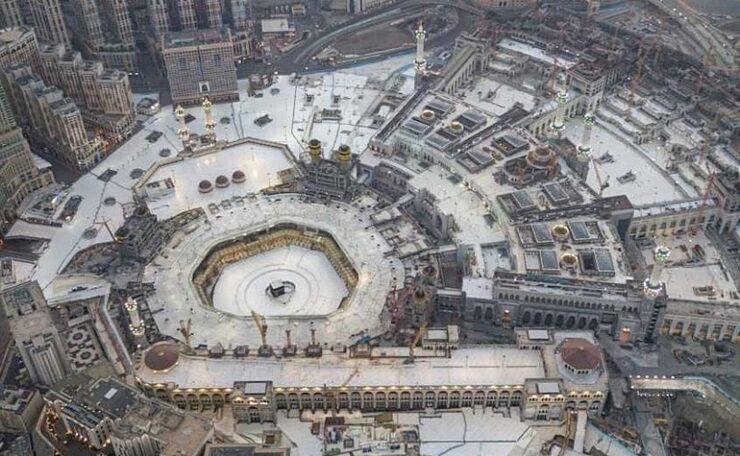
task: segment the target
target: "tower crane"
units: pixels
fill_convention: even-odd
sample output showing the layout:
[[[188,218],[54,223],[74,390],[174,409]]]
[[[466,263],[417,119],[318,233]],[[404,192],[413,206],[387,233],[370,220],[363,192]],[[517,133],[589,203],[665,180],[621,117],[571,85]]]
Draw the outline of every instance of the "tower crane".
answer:
[[[182,335],[184,339],[184,343],[189,351],[193,351],[192,350],[191,340],[193,335],[191,328],[192,328],[192,321],[189,317],[187,321],[181,320],[179,322],[179,326],[178,330]]]
[[[607,175],[605,180],[603,179],[600,171],[596,161],[594,159],[592,154],[590,158],[593,165],[597,182],[599,186],[598,195],[598,199],[601,199],[604,190],[609,187],[609,176]]]
[[[272,347],[268,346],[266,338],[267,330],[268,327],[264,318],[264,317],[259,314],[253,310],[250,310],[254,322],[258,329],[260,333],[261,339],[261,345],[258,350],[259,355],[266,357],[271,356],[272,352]]]
[[[647,52],[644,48],[644,38],[640,43],[638,50],[637,69],[632,81],[630,88],[629,99],[629,105],[634,107],[635,96],[635,92],[640,81],[642,79],[645,60],[646,60]]]
[[[702,220],[704,218],[709,199],[711,196],[711,191],[716,179],[716,171],[711,171],[708,178],[707,183],[702,199],[696,218],[696,223],[691,226],[690,231],[691,235],[696,235],[698,231],[699,226],[703,223]]]
[[[414,351],[416,346],[420,341],[427,326],[427,322],[423,322],[418,331],[414,337],[409,345],[409,358],[405,362],[405,364],[409,364],[413,363],[415,359],[415,355]]]
[[[712,68],[712,55],[714,51],[714,47],[713,44],[710,48],[710,52],[706,54],[702,62],[702,66],[698,77],[697,78],[695,88],[695,94],[697,97],[700,96],[704,83],[706,76],[707,70]]]

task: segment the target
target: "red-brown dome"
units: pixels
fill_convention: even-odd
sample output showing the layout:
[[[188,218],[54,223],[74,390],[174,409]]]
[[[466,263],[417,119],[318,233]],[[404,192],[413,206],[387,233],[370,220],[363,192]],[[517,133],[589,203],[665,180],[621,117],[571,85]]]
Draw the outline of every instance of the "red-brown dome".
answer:
[[[229,180],[226,176],[222,175],[220,175],[216,178],[215,182],[217,187],[225,187],[229,185]]]
[[[585,339],[581,338],[569,338],[562,342],[559,349],[561,357],[564,363],[576,370],[594,370],[598,368],[602,361],[601,353],[598,347]]]
[[[237,170],[233,172],[232,177],[232,181],[236,183],[241,183],[245,181],[246,177],[244,172],[240,170]]]
[[[179,357],[179,350],[178,345],[174,342],[164,341],[153,344],[147,351],[144,356],[144,362],[146,367],[154,371],[167,371],[177,364]]]
[[[212,185],[210,181],[206,180],[202,180],[198,185],[198,188],[201,193],[206,193],[212,190]]]

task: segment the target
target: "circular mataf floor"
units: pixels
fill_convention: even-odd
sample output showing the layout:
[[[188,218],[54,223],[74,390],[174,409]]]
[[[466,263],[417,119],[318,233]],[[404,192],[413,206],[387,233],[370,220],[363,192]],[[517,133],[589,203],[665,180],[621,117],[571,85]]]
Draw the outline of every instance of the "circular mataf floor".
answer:
[[[218,310],[236,315],[250,316],[252,310],[265,317],[325,315],[335,311],[348,292],[346,285],[338,275],[324,253],[297,246],[279,248],[248,258],[225,267],[213,291],[213,306]],[[291,282],[295,287],[294,291],[288,295],[274,298],[266,291],[272,282]]]

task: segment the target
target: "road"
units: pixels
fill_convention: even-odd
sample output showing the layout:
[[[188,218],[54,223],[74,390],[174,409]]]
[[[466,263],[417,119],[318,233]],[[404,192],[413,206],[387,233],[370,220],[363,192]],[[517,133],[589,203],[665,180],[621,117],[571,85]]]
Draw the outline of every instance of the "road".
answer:
[[[432,6],[448,6],[457,8],[460,12],[461,18],[457,28],[436,38],[428,44],[432,47],[442,39],[449,42],[451,33],[457,34],[466,27],[470,27],[474,22],[470,18],[475,15],[483,13],[467,3],[447,0],[406,0],[373,11],[368,15],[361,15],[335,28],[330,28],[320,35],[312,36],[308,38],[302,43],[278,56],[274,65],[276,69],[282,73],[290,73],[304,71],[312,57],[331,42],[345,35],[386,22],[403,19]],[[313,65],[311,69],[317,69]]]
[[[714,24],[693,8],[684,0],[647,0],[652,4],[675,19],[697,42],[704,51],[713,50],[713,55],[719,58],[721,63],[728,68],[733,68],[735,57],[732,44],[726,39],[721,31],[715,28]]]

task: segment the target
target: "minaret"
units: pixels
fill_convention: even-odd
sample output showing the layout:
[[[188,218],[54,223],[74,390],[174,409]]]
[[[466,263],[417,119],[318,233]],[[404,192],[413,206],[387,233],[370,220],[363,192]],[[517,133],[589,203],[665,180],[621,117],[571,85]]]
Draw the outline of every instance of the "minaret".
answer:
[[[178,120],[179,126],[178,131],[178,135],[181,140],[183,144],[183,148],[188,148],[190,144],[190,136],[189,131],[184,119],[185,115],[185,109],[180,105],[178,105],[175,110],[175,114]]]
[[[339,162],[342,169],[346,170],[350,169],[352,164],[351,159],[351,148],[347,145],[344,144],[339,146],[338,151],[337,158]]]
[[[216,142],[216,138],[215,129],[216,124],[213,118],[212,108],[212,104],[207,97],[202,101],[202,106],[205,113],[205,128],[206,132],[205,136],[212,142]]]
[[[146,343],[144,323],[142,319],[140,318],[137,301],[128,296],[124,306],[129,316],[130,324],[130,329],[133,336],[138,347],[139,348]]]
[[[559,83],[559,90],[556,97],[557,106],[555,115],[555,119],[552,125],[553,133],[559,137],[560,137],[565,127],[565,110],[568,99],[567,87],[564,75],[562,73],[558,75]]]
[[[309,141],[308,145],[311,162],[313,164],[319,164],[321,161],[323,153],[322,152],[322,145],[319,140],[314,138]]]
[[[426,61],[424,57],[424,43],[426,36],[426,32],[421,21],[419,21],[417,30],[415,31],[416,45],[416,55],[414,63],[415,71],[415,85],[418,86],[426,72]]]
[[[660,280],[661,274],[670,257],[671,249],[664,245],[659,245],[653,250],[654,264],[650,277],[644,281],[644,291],[647,296],[656,297],[662,293],[664,284]]]
[[[584,117],[584,128],[580,144],[579,143],[578,150],[579,152],[586,155],[590,155],[591,151],[591,135],[593,126],[595,122],[595,119],[592,113],[587,113]]]

